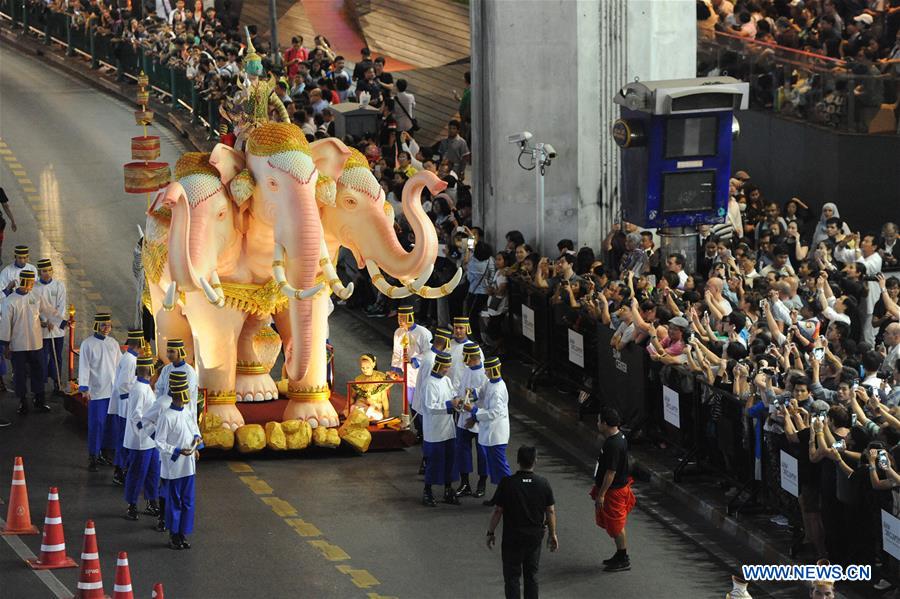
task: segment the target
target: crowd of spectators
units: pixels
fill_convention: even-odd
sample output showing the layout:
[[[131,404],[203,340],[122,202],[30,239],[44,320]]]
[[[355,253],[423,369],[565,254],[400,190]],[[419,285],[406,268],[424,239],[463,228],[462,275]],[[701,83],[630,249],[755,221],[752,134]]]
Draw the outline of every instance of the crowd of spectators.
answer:
[[[697,0],[698,37],[701,42],[714,42],[732,50],[724,53],[699,51],[698,71],[703,74],[726,73],[754,83],[757,103],[803,118],[813,119],[830,125],[839,126],[848,119],[850,127],[864,132],[883,104],[896,104],[898,100],[897,88],[900,72],[900,3],[896,0],[853,1],[829,0]],[[734,41],[747,40],[738,50]],[[847,109],[852,95],[852,115]],[[717,32],[728,34],[717,38]]]

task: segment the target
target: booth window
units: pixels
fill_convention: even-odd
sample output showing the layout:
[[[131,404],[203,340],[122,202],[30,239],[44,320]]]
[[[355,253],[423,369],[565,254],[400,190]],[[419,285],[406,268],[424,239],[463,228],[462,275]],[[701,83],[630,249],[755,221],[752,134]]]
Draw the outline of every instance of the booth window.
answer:
[[[701,117],[677,118],[668,118],[666,124],[665,153],[665,159],[673,159],[706,156],[715,156],[717,152],[718,124],[718,116],[703,116]]]
[[[694,212],[715,210],[716,171],[712,170],[695,170],[688,171],[664,173],[663,178],[662,199],[661,206],[663,214],[687,212]]]

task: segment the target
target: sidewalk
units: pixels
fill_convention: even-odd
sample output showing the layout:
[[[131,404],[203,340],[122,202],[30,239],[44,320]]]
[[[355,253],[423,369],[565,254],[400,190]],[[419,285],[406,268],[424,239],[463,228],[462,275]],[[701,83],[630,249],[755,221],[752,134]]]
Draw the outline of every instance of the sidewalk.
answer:
[[[791,564],[814,563],[814,557],[807,549],[795,558],[790,558],[791,536],[790,529],[770,523],[771,513],[731,516],[727,514],[728,490],[715,475],[699,473],[692,466],[677,483],[672,473],[682,454],[675,448],[661,449],[645,441],[630,447],[630,454],[638,493],[649,486],[651,492],[662,498],[661,505],[667,510],[684,511],[698,517],[751,552],[760,564]],[[504,360],[503,371],[510,393],[510,406],[533,421],[557,445],[585,469],[593,471],[598,450],[596,416],[588,415],[580,420],[576,394],[569,394],[549,386],[541,386],[538,391],[529,390],[524,385],[531,373],[531,366],[510,353]],[[394,318],[370,318],[360,311],[338,307],[380,333],[387,343],[391,343],[396,325]],[[839,596],[851,598],[884,597],[870,586],[873,582],[851,586],[840,582]],[[657,519],[672,520],[650,508],[649,512]],[[682,534],[691,535],[690,530],[679,530]],[[672,505],[669,500],[674,500],[678,505]],[[641,501],[641,508],[648,507]]]

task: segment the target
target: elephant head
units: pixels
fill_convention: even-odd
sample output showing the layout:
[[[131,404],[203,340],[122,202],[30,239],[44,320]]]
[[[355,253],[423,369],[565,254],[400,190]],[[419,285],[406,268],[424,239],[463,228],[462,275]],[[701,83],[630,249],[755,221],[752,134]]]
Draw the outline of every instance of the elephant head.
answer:
[[[218,173],[209,163],[210,153],[189,152],[182,155],[175,167],[174,180],[151,206],[149,212],[153,213],[163,207],[171,211],[168,241],[168,261],[172,283],[167,291],[163,308],[173,308],[177,291],[191,292],[201,290],[210,302],[221,307],[225,304],[219,276],[225,276],[236,265],[241,249],[241,235],[236,225],[234,204]]]
[[[437,297],[448,294],[456,286],[462,274],[460,269],[451,281],[438,289],[423,287],[431,274],[437,254],[437,238],[434,226],[421,205],[421,191],[427,186],[432,193],[440,193],[447,185],[430,172],[421,171],[409,179],[404,187],[402,198],[403,212],[415,236],[415,248],[407,253],[400,244],[394,229],[394,215],[390,204],[385,202],[383,191],[371,171],[365,156],[351,148],[351,154],[337,182],[334,203],[324,203],[322,210],[322,223],[329,240],[348,248],[353,254],[360,268],[366,266],[377,288],[390,297],[405,297],[415,293],[427,297]],[[382,271],[404,282],[405,287],[394,287],[385,282]]]
[[[303,132],[294,125],[283,123],[266,123],[254,129],[248,138],[245,156],[220,144],[214,151],[210,162],[219,172],[223,181],[228,181],[235,199],[240,202],[252,193],[254,217],[273,226],[274,250],[273,273],[283,293],[291,299],[289,309],[294,350],[287,361],[286,367],[290,380],[300,380],[309,367],[312,335],[312,308],[310,300],[324,286],[316,284],[322,240],[322,231],[315,193],[318,172],[337,179],[349,152],[338,139],[323,140],[313,154]]]

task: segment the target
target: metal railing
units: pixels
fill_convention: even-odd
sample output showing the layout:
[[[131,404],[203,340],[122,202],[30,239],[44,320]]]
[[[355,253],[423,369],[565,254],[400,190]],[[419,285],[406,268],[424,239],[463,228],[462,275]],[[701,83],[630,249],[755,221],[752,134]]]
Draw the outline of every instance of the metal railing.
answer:
[[[65,49],[68,57],[80,56],[90,60],[92,69],[109,69],[115,72],[117,81],[135,80],[142,70],[150,79],[150,88],[160,102],[167,104],[174,110],[183,110],[190,114],[192,124],[203,126],[215,135],[220,124],[219,101],[209,97],[209,90],[200,89],[187,75],[184,67],[162,64],[149,48],[122,38],[100,29],[92,19],[82,19],[83,15],[76,15],[53,10],[44,3],[30,0],[0,0],[0,19],[7,21],[15,29],[19,29],[26,35],[42,41],[46,45],[56,45]]]
[[[895,66],[843,60],[742,37],[726,32],[716,32],[715,39],[698,39],[697,75],[726,74],[750,83],[750,108],[762,110],[847,132],[866,133],[900,134],[898,95],[900,91],[900,76]]]

